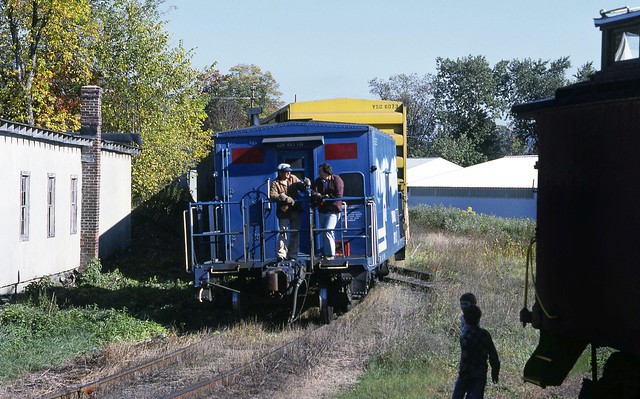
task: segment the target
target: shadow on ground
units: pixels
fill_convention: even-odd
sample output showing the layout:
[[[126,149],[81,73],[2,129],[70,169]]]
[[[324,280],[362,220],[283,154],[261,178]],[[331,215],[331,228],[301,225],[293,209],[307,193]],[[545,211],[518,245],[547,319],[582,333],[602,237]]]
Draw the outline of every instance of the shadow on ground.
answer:
[[[237,321],[231,309],[231,295],[220,295],[215,303],[208,301],[198,302],[192,283],[192,275],[185,270],[184,241],[181,212],[174,212],[157,217],[151,212],[143,209],[132,214],[132,245],[127,251],[112,258],[101,260],[103,274],[134,280],[134,284],[123,284],[118,281],[113,281],[113,286],[122,288],[109,289],[104,286],[85,285],[71,288],[56,288],[56,300],[60,307],[71,307],[96,306],[100,308],[126,309],[128,313],[140,319],[154,321],[182,333],[197,331],[204,328],[219,329],[232,324]],[[285,306],[276,306],[269,308],[250,306],[244,311],[243,318],[256,320],[274,328],[284,325],[289,315],[289,308]]]

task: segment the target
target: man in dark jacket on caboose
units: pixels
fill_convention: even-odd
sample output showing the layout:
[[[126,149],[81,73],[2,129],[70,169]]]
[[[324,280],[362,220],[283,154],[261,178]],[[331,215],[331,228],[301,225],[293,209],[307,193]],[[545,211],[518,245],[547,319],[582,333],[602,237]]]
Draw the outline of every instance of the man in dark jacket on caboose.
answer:
[[[313,184],[311,197],[313,205],[318,208],[320,228],[325,229],[322,235],[323,239],[323,257],[328,260],[334,260],[336,249],[334,230],[338,222],[342,206],[342,200],[330,200],[333,198],[339,198],[343,197],[344,189],[344,182],[338,175],[334,175],[332,166],[327,163],[321,163],[318,170],[319,177],[315,180]]]

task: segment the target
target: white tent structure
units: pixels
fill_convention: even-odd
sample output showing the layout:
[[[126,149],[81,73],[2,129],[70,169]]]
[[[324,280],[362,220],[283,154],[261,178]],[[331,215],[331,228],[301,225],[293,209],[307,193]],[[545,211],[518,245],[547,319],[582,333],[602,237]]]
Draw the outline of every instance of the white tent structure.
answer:
[[[411,158],[407,159],[407,183],[409,186],[422,180],[446,173],[462,169],[463,167],[439,157],[434,157],[430,158]]]
[[[535,166],[539,157],[535,155],[529,156],[510,156],[432,176],[420,179],[409,180],[409,206],[416,206],[422,204],[435,206],[440,205],[473,210],[479,213],[489,214],[503,217],[536,218],[537,184],[537,170]]]

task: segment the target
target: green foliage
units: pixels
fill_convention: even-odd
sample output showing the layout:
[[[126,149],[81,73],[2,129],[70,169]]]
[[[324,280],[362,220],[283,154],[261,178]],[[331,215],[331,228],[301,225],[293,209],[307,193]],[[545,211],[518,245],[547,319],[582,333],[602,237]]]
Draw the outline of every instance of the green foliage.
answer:
[[[399,74],[392,76],[386,81],[376,78],[369,80],[370,92],[384,99],[403,101],[407,107],[408,153],[413,157],[442,157],[463,166],[467,166],[508,155],[532,153],[537,152],[537,139],[534,133],[532,121],[517,118],[509,111],[513,105],[552,97],[556,89],[570,83],[565,75],[571,64],[568,57],[562,57],[555,60],[545,60],[517,59],[500,61],[492,67],[483,56],[469,56],[456,59],[436,58],[436,77]],[[575,81],[585,81],[595,72],[592,63],[586,63],[574,74]],[[498,122],[506,124],[502,127]]]
[[[78,287],[95,287],[110,290],[114,290],[129,287],[134,287],[140,284],[138,281],[126,277],[117,269],[114,270],[108,273],[102,273],[102,265],[99,259],[95,258],[87,263],[84,270],[76,275],[76,283]]]
[[[553,61],[533,60],[532,59],[501,61],[494,66],[494,73],[497,84],[497,97],[509,107],[516,104],[530,102],[552,97],[556,89],[570,83],[566,77],[566,71],[572,66],[568,57],[563,57]],[[537,153],[537,137],[534,131],[534,122],[519,118],[509,111],[509,125],[520,147],[517,153]],[[589,73],[589,68],[585,65],[580,73]]]
[[[63,359],[85,353],[103,347],[106,343],[124,340],[132,341],[141,340],[166,332],[165,328],[153,322],[138,320],[128,315],[125,311],[109,309],[103,310],[92,307],[82,309],[52,310],[18,304],[8,306],[0,310],[0,378],[7,379],[18,377],[22,373],[60,364]]]
[[[464,166],[468,166],[480,163],[486,161],[487,157],[483,154],[477,151],[476,147],[470,138],[464,133],[456,138],[446,133],[442,132],[435,136],[427,152],[427,156],[439,157],[443,158],[458,165]]]
[[[63,131],[76,130],[79,126],[79,87],[90,80],[91,72],[90,60],[91,56],[90,43],[95,37],[95,27],[90,18],[90,2],[86,0],[36,0],[30,1],[0,0],[0,57],[0,108],[3,118]]]
[[[341,399],[396,398],[400,399],[409,398],[421,398],[430,397],[425,395],[429,387],[446,377],[438,368],[432,367],[426,359],[421,357],[388,360],[379,356],[369,364],[365,373],[353,390],[339,393],[336,398]]]
[[[180,45],[174,48],[160,18],[159,1],[125,0],[95,1],[94,14],[100,26],[100,35],[95,45],[96,69],[99,74],[98,84],[104,88],[103,105],[103,131],[130,132],[142,134],[143,151],[134,161],[132,175],[134,205],[143,202],[194,165],[208,153],[210,146],[210,133],[202,129],[202,122],[205,118],[204,107],[207,98],[200,95],[197,71],[191,67],[190,54]]]
[[[150,218],[156,222],[163,222],[168,216],[172,216],[182,211],[185,201],[190,198],[188,193],[177,183],[172,183],[166,186],[155,195],[150,198],[140,207]],[[167,223],[174,223],[176,222],[175,218],[168,218]]]
[[[500,114],[501,109],[499,100],[496,95],[496,82],[491,68],[483,56],[469,56],[454,60],[437,58],[436,65],[438,71],[435,80],[435,101],[437,112],[437,119],[442,132],[457,142],[464,134],[473,154],[457,157],[459,158],[483,161],[497,158],[503,155],[500,149],[500,137],[495,121]],[[471,164],[466,162],[461,166],[467,166]],[[451,151],[456,146],[449,146]]]
[[[593,75],[597,72],[593,65],[593,62],[587,62],[578,68],[577,72],[573,76],[575,83],[588,81]]]
[[[260,67],[253,65],[241,64],[231,67],[228,74],[223,74],[215,68],[215,63],[203,73],[200,78],[201,89],[206,96],[207,101],[206,108],[207,117],[205,121],[205,128],[217,132],[245,127],[249,125],[249,120],[246,110],[249,108],[262,107],[261,115],[265,116],[279,109],[284,104],[279,100],[282,93],[278,91],[279,85],[269,71],[263,72]]]

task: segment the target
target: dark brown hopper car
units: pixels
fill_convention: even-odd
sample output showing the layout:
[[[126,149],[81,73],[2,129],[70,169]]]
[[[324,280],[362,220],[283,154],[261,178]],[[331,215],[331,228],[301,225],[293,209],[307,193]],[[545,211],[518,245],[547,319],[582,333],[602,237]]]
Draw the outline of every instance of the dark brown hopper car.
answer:
[[[523,322],[531,322],[534,328],[540,329],[540,343],[523,370],[525,380],[541,386],[561,385],[578,358],[586,348],[610,347],[619,351],[609,358],[600,381],[586,381],[580,397],[640,397],[640,369],[637,364],[640,354],[640,53],[640,11],[626,8],[611,12],[601,11],[602,17],[595,20],[595,25],[602,30],[602,68],[587,81],[558,89],[553,99],[514,106],[513,111],[520,116],[535,119],[539,145],[536,268],[536,302],[531,310],[523,309]]]

